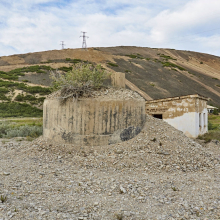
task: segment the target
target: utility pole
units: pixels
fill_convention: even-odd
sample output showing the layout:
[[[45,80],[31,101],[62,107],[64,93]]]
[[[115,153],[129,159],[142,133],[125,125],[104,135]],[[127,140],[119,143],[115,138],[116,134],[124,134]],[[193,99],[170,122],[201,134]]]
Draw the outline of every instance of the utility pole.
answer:
[[[86,38],[90,38],[86,36],[86,33],[88,32],[82,32],[83,34],[84,35],[79,37],[83,37],[82,49],[88,50],[87,49]]]
[[[62,40],[60,45],[62,46],[62,49],[64,49],[65,43],[64,45],[64,40],[63,42]]]

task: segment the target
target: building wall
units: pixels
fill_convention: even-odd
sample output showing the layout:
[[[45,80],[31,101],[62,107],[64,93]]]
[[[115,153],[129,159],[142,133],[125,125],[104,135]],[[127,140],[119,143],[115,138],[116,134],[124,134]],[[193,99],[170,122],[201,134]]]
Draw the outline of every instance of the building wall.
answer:
[[[193,138],[195,138],[207,132],[208,130],[208,119],[207,104],[207,100],[199,97],[198,95],[191,95],[193,96],[178,97],[166,99],[156,100],[146,102],[146,113],[154,116],[162,114],[162,119],[177,129],[183,131],[186,136]]]

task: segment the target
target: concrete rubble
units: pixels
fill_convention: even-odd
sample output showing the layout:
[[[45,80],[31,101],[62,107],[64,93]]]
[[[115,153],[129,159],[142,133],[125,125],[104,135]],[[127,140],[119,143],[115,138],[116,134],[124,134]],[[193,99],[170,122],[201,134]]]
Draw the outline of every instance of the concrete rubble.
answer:
[[[104,146],[85,147],[75,147],[71,145],[60,145],[46,140],[41,137],[31,142],[16,142],[14,138],[8,142],[0,141],[0,195],[8,197],[6,201],[0,204],[0,219],[79,219],[83,220],[90,219],[126,219],[130,220],[149,219],[165,220],[170,219],[204,219],[220,219],[220,143],[216,141],[201,145],[196,141],[189,138],[163,121],[147,116],[145,128],[134,138],[123,143]]]

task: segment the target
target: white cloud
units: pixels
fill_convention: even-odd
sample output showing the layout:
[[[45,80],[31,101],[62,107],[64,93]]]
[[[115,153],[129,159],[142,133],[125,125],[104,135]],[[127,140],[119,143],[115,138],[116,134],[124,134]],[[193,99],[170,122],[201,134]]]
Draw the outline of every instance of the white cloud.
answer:
[[[60,49],[60,41],[64,40],[67,47],[74,48],[81,46],[82,39],[79,38],[81,31],[87,31],[90,38],[88,40],[88,46],[111,46],[124,45],[137,46],[160,47],[167,47],[205,52],[220,55],[219,40],[220,36],[219,31],[202,32],[218,28],[220,16],[218,12],[220,7],[220,2],[217,0],[162,0],[158,1],[148,0],[138,0],[129,2],[126,0],[108,0],[102,1],[88,0],[84,1],[46,0],[11,0],[0,2],[0,39],[0,56],[15,53],[22,53],[55,49]]]

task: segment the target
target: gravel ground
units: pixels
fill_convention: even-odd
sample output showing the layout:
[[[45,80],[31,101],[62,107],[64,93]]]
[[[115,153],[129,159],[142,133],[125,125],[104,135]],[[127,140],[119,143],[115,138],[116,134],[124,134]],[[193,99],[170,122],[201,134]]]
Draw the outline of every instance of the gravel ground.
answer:
[[[143,97],[142,97],[136,92],[128,89],[122,88],[107,87],[96,91],[92,90],[90,94],[89,93],[90,97],[101,99],[121,99],[125,100],[130,99],[140,99],[144,100]],[[51,99],[58,98],[62,95],[60,95],[60,90],[59,90],[55,92],[54,92],[47,96],[47,99]],[[86,99],[86,97],[83,97],[83,99]]]
[[[59,145],[41,137],[31,142],[19,141],[12,139],[6,142],[2,139],[0,143],[0,196],[8,198],[2,204],[0,200],[0,220],[13,219],[102,219],[131,219],[135,220],[142,219],[163,220],[172,219],[220,219],[220,145],[219,141],[213,141],[208,144],[200,144],[189,138],[163,121],[147,116],[147,122],[142,132],[132,140],[114,145],[91,147],[78,147],[71,145]]]

